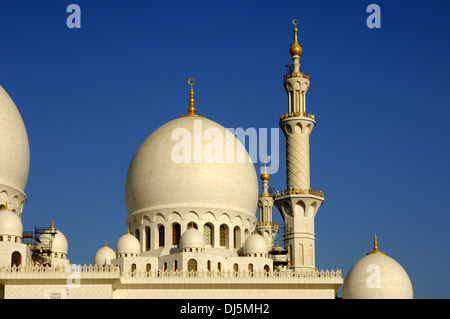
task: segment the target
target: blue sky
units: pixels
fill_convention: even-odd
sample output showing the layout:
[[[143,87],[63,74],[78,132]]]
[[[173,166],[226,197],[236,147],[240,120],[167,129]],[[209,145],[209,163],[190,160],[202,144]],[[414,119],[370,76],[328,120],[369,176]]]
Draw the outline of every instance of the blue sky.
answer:
[[[316,217],[316,266],[320,269],[340,268],[345,275],[354,263],[372,249],[373,234],[377,233],[380,249],[398,261],[410,275],[416,298],[449,298],[450,275],[446,269],[450,261],[448,248],[450,212],[447,203],[450,174],[448,76],[450,72],[449,45],[448,1],[229,1],[223,2],[201,1],[17,1],[7,0],[0,5],[0,83],[14,100],[24,120],[30,140],[31,164],[26,192],[28,199],[22,218],[25,230],[54,223],[69,239],[69,259],[74,263],[89,264],[106,239],[112,248],[120,236],[126,232],[125,179],[132,157],[145,138],[161,125],[188,112],[188,78],[196,77],[196,106],[199,113],[227,127],[277,128],[279,116],[287,111],[287,99],[282,83],[286,64],[290,64],[289,46],[293,39],[291,20],[299,18],[299,41],[303,46],[300,71],[310,74],[311,85],[307,95],[307,111],[315,114],[317,124],[311,136],[311,188],[325,191],[325,200]],[[285,189],[284,138],[280,130],[280,169],[270,180],[270,188]],[[68,29],[66,7],[73,2],[81,7],[81,29]],[[366,8],[372,2],[381,7],[381,29],[368,29]],[[282,221],[275,207],[274,220]]]

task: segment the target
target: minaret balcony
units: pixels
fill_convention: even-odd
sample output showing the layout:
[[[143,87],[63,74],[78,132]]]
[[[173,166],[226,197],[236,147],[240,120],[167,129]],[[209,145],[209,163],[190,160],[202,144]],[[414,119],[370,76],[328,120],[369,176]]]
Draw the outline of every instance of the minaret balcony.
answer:
[[[284,75],[284,80],[286,80],[290,78],[301,77],[309,80],[309,74],[308,74],[301,72],[291,72]]]
[[[277,191],[275,195],[276,198],[279,197],[290,195],[313,195],[319,197],[324,198],[324,194],[323,191],[319,191],[310,189],[298,189],[292,188],[288,190],[278,191]]]
[[[279,228],[279,225],[277,223],[269,222],[258,222],[257,225],[257,227],[266,226]]]
[[[287,119],[285,118],[298,117],[306,117],[311,119],[315,119],[315,118],[314,114],[310,113],[302,112],[289,112],[291,113],[286,113],[281,115],[280,118],[280,120]]]

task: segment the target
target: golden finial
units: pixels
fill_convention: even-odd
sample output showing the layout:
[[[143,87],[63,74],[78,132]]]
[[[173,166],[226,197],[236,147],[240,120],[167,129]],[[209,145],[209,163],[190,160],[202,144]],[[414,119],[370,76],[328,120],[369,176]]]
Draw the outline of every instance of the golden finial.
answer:
[[[266,155],[263,155],[264,161],[264,171],[261,175],[261,179],[264,181],[268,181],[270,178],[270,176],[267,171],[266,164],[267,163],[266,159]]]
[[[367,253],[367,255],[372,254],[385,254],[384,252],[380,252],[378,249],[377,241],[377,237],[375,233],[374,238],[374,242],[373,251],[369,253]]]
[[[299,20],[298,19],[294,19],[292,23],[293,23],[294,27],[294,43],[292,46],[291,44],[290,53],[293,56],[298,55],[296,56],[301,56],[302,52],[302,48],[301,45],[298,44],[298,38],[297,34],[298,30],[297,26],[299,22]]]
[[[195,112],[196,110],[194,105],[195,103],[193,86],[196,82],[194,78],[190,78],[188,81],[188,83],[191,87],[189,95],[190,95],[188,113],[188,115],[193,116],[197,115],[196,114]]]
[[[55,229],[54,224],[54,220],[52,220],[52,224],[50,229],[54,230]]]
[[[107,241],[105,239],[105,247],[107,247]]]

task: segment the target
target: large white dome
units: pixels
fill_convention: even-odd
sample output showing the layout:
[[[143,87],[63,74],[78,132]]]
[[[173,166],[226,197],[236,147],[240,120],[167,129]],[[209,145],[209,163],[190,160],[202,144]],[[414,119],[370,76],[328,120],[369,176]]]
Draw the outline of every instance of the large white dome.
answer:
[[[0,85],[0,162],[0,184],[14,189],[24,194],[24,191],[27,183],[29,171],[30,159],[29,143],[26,129],[21,116],[14,102],[5,90]]]
[[[130,215],[166,209],[222,209],[255,216],[258,197],[258,182],[256,173],[253,163],[241,142],[228,130],[214,121],[198,116],[184,116],[171,121],[162,126],[155,131],[145,140],[136,153],[130,165],[127,177],[125,191],[127,208]],[[184,143],[188,143],[189,147],[183,148]]]

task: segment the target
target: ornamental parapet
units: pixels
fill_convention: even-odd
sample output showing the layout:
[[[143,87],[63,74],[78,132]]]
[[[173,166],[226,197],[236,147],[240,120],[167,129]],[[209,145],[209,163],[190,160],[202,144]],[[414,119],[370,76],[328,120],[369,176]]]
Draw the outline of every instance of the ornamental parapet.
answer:
[[[286,113],[281,115],[280,118],[280,120],[287,119],[287,118],[300,117],[304,117],[309,118],[314,120],[315,118],[314,114],[310,113],[302,112],[289,112],[291,113]]]
[[[16,266],[4,265],[0,266],[0,276],[4,274],[66,274],[70,274],[76,272],[87,274],[105,274],[120,273],[120,269],[118,266],[110,265],[94,265],[96,266],[90,265],[79,265],[71,264],[66,266],[62,265],[51,266],[49,265],[33,264],[35,265],[22,265]]]
[[[324,198],[324,192],[310,189],[298,189],[292,188],[288,190],[278,191],[275,194],[275,198],[290,195],[312,195]]]
[[[290,72],[284,75],[284,80],[291,78],[300,77],[304,78],[309,79],[309,74],[308,74],[301,72]]]
[[[261,270],[257,271],[248,271],[244,270],[234,271],[230,270],[226,271],[209,271],[205,270],[193,271],[178,271],[174,270],[160,271],[126,271],[123,273],[123,277],[130,278],[157,278],[162,279],[166,278],[170,279],[177,278],[199,278],[203,279],[208,278],[268,278],[276,279],[283,278],[291,279],[290,278],[323,279],[335,278],[339,279],[343,277],[340,269],[334,270],[320,270],[307,269],[295,270],[288,270],[270,271]]]
[[[270,222],[259,222],[258,224],[257,222],[257,227],[262,226],[271,226],[279,228],[278,227],[280,226],[276,223]]]

